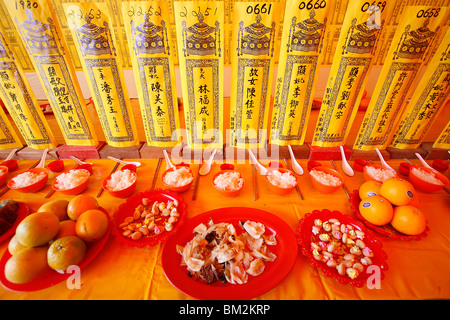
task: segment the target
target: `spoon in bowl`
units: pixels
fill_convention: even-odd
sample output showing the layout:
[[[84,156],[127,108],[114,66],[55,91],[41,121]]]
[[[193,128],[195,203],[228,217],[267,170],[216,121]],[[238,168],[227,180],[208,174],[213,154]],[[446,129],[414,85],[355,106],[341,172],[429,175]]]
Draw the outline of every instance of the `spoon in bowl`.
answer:
[[[424,166],[430,169],[436,170],[433,168],[429,165],[428,164],[422,157],[419,153],[415,153],[416,156],[420,161],[423,165]]]
[[[256,170],[262,175],[267,175],[267,173],[268,169],[261,165],[257,160],[251,149],[248,149],[248,151],[252,161],[255,165]]]
[[[349,176],[353,176],[354,174],[354,172],[350,165],[348,163],[346,159],[344,150],[343,146],[340,146],[340,150],[342,159],[342,169],[345,174]]]
[[[163,152],[166,162],[166,170],[168,170],[170,168],[175,168],[175,167],[171,162],[166,150],[163,150]]]
[[[19,149],[13,149],[10,153],[5,160],[6,161],[11,160],[17,151]]]
[[[393,168],[386,163],[381,153],[378,148],[375,148],[375,150],[381,162],[383,168],[384,167],[385,167],[393,171],[396,171]]]
[[[211,166],[211,164],[216,153],[217,149],[213,149],[213,150],[207,162],[200,168],[199,173],[199,174],[203,176],[203,175],[207,175],[209,173]]]
[[[47,156],[48,149],[44,149],[41,159],[39,163],[35,168],[44,168],[45,166],[46,154]]]
[[[93,165],[93,163],[87,162],[85,162],[73,156],[69,156],[70,158],[79,164],[82,165],[82,164],[86,164]]]
[[[292,167],[293,171],[297,174],[299,175],[303,175],[304,172],[301,166],[297,161],[295,157],[292,149],[290,145],[288,145],[289,152],[291,157]]]
[[[120,159],[115,158],[110,156],[107,157],[107,158],[114,161],[118,162],[124,165],[128,165],[129,164],[133,165],[137,167],[141,166],[141,163],[136,161],[124,161]]]

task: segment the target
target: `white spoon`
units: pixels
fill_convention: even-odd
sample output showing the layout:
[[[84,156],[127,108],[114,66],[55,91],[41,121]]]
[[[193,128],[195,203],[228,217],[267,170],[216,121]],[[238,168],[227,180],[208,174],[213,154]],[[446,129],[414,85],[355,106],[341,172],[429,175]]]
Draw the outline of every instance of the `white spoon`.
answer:
[[[354,174],[354,172],[350,165],[348,163],[346,159],[344,150],[343,146],[340,146],[340,150],[342,159],[342,169],[345,174],[349,176],[353,176]]]
[[[6,161],[11,160],[18,149],[13,149],[10,153],[5,160]]]
[[[381,153],[378,148],[375,148],[376,153],[377,153],[383,167],[385,167],[393,171],[396,171],[393,168],[386,163]]]
[[[268,169],[261,165],[257,160],[251,149],[248,149],[250,157],[251,157],[252,161],[255,165],[256,169],[257,170],[259,174],[263,175],[267,175],[267,173]]]
[[[141,163],[136,161],[124,161],[120,159],[115,158],[110,156],[107,157],[107,158],[114,161],[118,162],[125,165],[129,164],[134,165],[137,167],[141,166]]]
[[[170,168],[175,168],[175,167],[171,162],[166,150],[163,150],[163,152],[166,162],[166,170],[168,170]]]
[[[93,163],[87,162],[85,162],[73,156],[69,156],[70,158],[76,162],[81,165],[84,164],[88,164],[93,165]]]
[[[44,149],[44,151],[42,155],[41,159],[39,163],[35,168],[44,168],[45,166],[46,154],[47,156],[48,149]]]
[[[203,176],[203,175],[207,175],[209,173],[214,156],[216,153],[217,149],[214,149],[211,154],[207,162],[200,168],[199,173],[199,174]]]
[[[304,172],[301,166],[297,161],[295,157],[292,149],[290,145],[288,145],[289,152],[291,157],[292,167],[293,171],[299,175],[303,175]]]
[[[417,157],[426,168],[427,166],[427,168],[435,170],[434,168],[433,168],[429,165],[428,164],[422,157],[419,153],[415,153],[415,154]]]

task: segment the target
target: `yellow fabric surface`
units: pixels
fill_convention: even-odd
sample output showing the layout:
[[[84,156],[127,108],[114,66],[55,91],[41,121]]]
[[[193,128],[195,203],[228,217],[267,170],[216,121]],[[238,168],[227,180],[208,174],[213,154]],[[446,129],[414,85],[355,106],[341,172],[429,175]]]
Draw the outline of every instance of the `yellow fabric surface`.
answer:
[[[419,241],[406,242],[378,236],[388,257],[387,262],[389,267],[379,289],[359,288],[340,284],[335,280],[324,276],[309,264],[308,259],[299,252],[293,269],[281,283],[256,299],[427,299],[435,298],[450,299],[450,204],[450,196],[442,190],[431,194],[419,192],[421,208],[427,216],[429,229],[427,237]],[[24,293],[16,293],[0,288],[0,300],[17,299],[192,299],[171,285],[165,276],[160,262],[164,244],[139,249],[123,247],[111,235],[102,251],[98,255],[88,266],[81,270],[81,289],[68,289],[65,282],[40,291]],[[274,195],[270,192],[262,176],[257,176],[259,199],[254,200],[251,168],[250,164],[236,164],[236,169],[240,170],[245,180],[245,186],[240,195],[234,198],[225,198],[212,188],[212,175],[219,170],[219,164],[214,162],[210,174],[200,177],[197,199],[192,201],[194,185],[182,195],[187,205],[188,218],[216,208],[235,206],[256,208],[264,210],[280,217],[289,224],[294,233],[299,221],[305,214],[317,209],[337,210],[343,213],[352,214],[348,199],[342,188],[332,194],[325,195],[318,192],[312,187],[306,168],[307,159],[299,160],[306,173],[298,178],[303,201],[295,191],[285,196]],[[73,197],[55,193],[48,199],[44,198],[51,189],[51,183],[57,174],[50,174],[48,185],[36,194],[22,194],[9,190],[0,200],[13,198],[27,203],[33,213],[44,202],[61,198],[69,200]],[[112,160],[93,160],[93,173],[88,189],[83,193],[96,196],[101,187],[103,181],[109,174],[114,165]],[[156,166],[157,160],[140,159],[143,164],[138,170],[138,179],[136,193],[151,188]],[[98,199],[100,205],[112,215],[119,205],[127,200],[113,198],[106,191]],[[345,184],[350,192],[358,188],[364,181],[361,172],[355,171],[355,176],[349,177],[345,176]],[[33,164],[35,160],[21,160],[19,164],[19,170],[25,170]],[[163,188],[161,177],[166,163],[162,161],[156,188]],[[65,160],[65,170],[72,168],[75,163],[71,160]],[[7,250],[8,240],[0,244],[0,254]],[[397,170],[400,160],[391,160],[389,164]],[[198,164],[192,163],[191,167],[197,176]],[[341,161],[336,161],[337,170],[341,172]],[[324,165],[332,167],[330,161],[321,161]]]

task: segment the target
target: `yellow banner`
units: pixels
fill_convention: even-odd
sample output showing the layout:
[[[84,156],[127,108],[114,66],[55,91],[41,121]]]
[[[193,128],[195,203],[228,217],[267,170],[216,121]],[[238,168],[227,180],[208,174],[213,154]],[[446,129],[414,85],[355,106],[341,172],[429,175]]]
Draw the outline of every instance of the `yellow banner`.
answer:
[[[8,149],[19,148],[23,147],[19,137],[16,133],[11,123],[8,119],[3,109],[0,106],[0,150]]]
[[[40,79],[49,101],[67,144],[72,145],[98,145],[97,137],[87,111],[85,102],[82,95],[68,51],[65,41],[52,5],[48,0],[30,3],[30,5],[21,5],[15,1],[5,1],[4,3],[25,45]]]
[[[174,1],[174,11],[177,33],[177,39],[180,71],[183,94],[183,102],[188,144],[191,149],[202,149],[208,147],[221,148],[223,144],[223,98],[224,76],[223,72],[224,14],[224,1]]]
[[[437,148],[450,149],[450,120],[448,123],[433,145],[433,148]]]
[[[341,30],[323,99],[313,138],[312,145],[320,147],[333,147],[345,144],[363,94],[381,32],[385,20],[396,1],[386,1],[380,2],[376,5],[363,0],[349,2]]]
[[[403,108],[408,93],[427,56],[432,54],[429,50],[437,37],[439,30],[448,18],[447,7],[431,6],[410,6],[406,8],[395,34],[368,107],[353,148],[359,150],[371,151],[376,148],[385,149],[392,136],[392,130],[398,116]]]
[[[426,133],[444,106],[450,94],[450,27],[442,40],[442,41],[429,64],[412,97],[396,126],[393,128],[397,128],[390,144],[391,147],[402,149],[409,149],[419,147]]]
[[[164,147],[170,147],[176,145],[180,139],[178,129],[180,128],[173,58],[173,51],[171,47],[172,40],[169,28],[170,11],[168,1],[134,1],[122,3],[122,16],[127,34],[129,50],[134,72],[146,138],[149,145]]]
[[[287,0],[285,9],[283,31],[277,76],[272,118],[271,125],[271,143],[283,146],[303,144],[305,137],[317,80],[319,55],[322,51],[323,38],[327,28],[328,16],[334,1],[318,1],[314,2],[291,0]]]
[[[21,134],[28,146],[35,149],[55,148],[57,145],[56,141],[46,120],[33,92],[30,87],[20,64],[18,64],[10,42],[4,29],[2,24],[0,24],[0,97],[4,103]]]
[[[64,7],[68,25],[72,33],[83,68],[102,127],[107,143],[114,147],[125,147],[140,144],[127,90],[123,75],[122,64],[115,45],[115,38],[111,28],[110,14],[105,3],[80,3],[74,4],[66,3]]]
[[[240,148],[259,148],[265,145],[267,137],[267,125],[273,76],[274,58],[279,54],[279,46],[276,41],[277,36],[283,17],[284,2],[276,1],[255,2],[249,1],[238,1],[233,4],[232,46],[236,50],[231,54],[232,60],[232,76],[230,106],[230,126],[231,132],[230,145]]]

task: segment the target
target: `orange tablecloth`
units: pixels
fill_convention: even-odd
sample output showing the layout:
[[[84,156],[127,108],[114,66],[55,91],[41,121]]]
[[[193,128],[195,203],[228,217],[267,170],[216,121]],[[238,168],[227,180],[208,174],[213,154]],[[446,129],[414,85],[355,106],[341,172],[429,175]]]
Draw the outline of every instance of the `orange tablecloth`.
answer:
[[[355,288],[349,285],[342,285],[332,278],[327,278],[309,264],[308,260],[299,252],[294,267],[287,277],[276,287],[256,299],[421,299],[450,299],[450,225],[450,197],[444,190],[431,194],[419,192],[421,209],[427,214],[429,230],[426,238],[419,241],[408,242],[379,237],[388,256],[387,262],[389,267],[379,289]],[[166,278],[161,263],[163,244],[139,249],[123,247],[111,235],[104,248],[92,262],[81,271],[81,289],[68,289],[65,282],[40,291],[24,293],[12,292],[0,287],[0,299],[170,299],[192,299],[172,286]],[[257,176],[259,197],[255,202],[253,192],[251,167],[248,163],[235,165],[241,171],[246,182],[244,189],[239,196],[230,199],[222,196],[212,188],[212,175],[219,170],[219,164],[215,163],[209,175],[200,177],[197,199],[192,201],[194,187],[182,194],[185,200],[190,217],[218,208],[236,206],[258,208],[277,215],[289,224],[294,233],[300,219],[306,214],[316,209],[329,209],[352,214],[347,196],[342,188],[334,193],[327,195],[318,193],[312,186],[307,173],[299,177],[299,184],[304,200],[301,199],[295,191],[286,196],[273,195],[268,189],[262,176]],[[51,183],[56,175],[52,174],[46,187],[36,194],[20,194],[11,190],[1,197],[0,200],[13,198],[27,203],[32,211],[36,211],[44,202],[60,198],[71,199],[72,197],[55,193],[48,199],[44,198],[51,189]],[[115,163],[109,160],[91,160],[94,164],[90,185],[85,193],[96,196],[104,179],[110,172]],[[149,189],[153,180],[157,160],[140,159],[143,164],[138,170],[137,192]],[[111,215],[125,199],[117,199],[104,192],[98,200],[100,205],[106,209]],[[345,183],[349,191],[356,189],[364,182],[361,172],[356,171],[353,177],[345,177]],[[19,170],[23,170],[34,164],[34,160],[21,160],[19,164]],[[155,188],[162,188],[161,176],[166,165],[163,160]],[[0,245],[0,255],[7,249],[8,240]],[[388,163],[396,169],[401,161],[392,160]],[[72,160],[65,160],[66,170],[75,164]],[[198,164],[191,163],[192,170],[197,174]],[[307,160],[299,160],[300,164],[306,169]],[[331,166],[330,161],[323,161],[324,165]],[[340,171],[341,161],[335,161]]]

